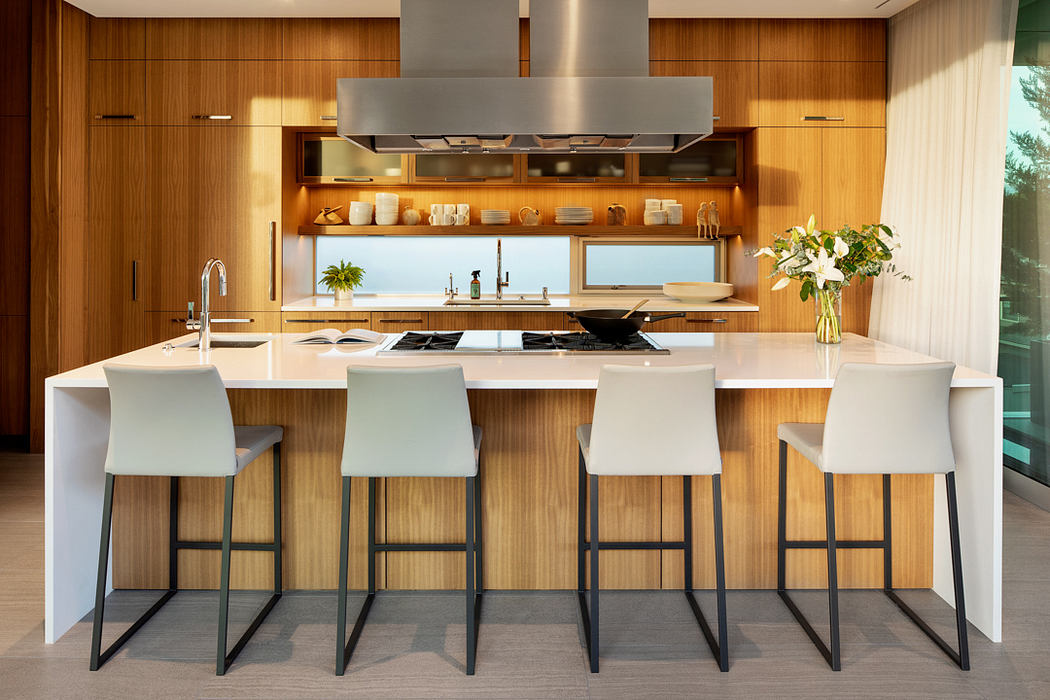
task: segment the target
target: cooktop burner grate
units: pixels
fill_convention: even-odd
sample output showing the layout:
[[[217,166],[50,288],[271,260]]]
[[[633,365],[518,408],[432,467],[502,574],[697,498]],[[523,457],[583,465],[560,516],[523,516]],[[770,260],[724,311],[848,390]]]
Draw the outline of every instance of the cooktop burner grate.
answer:
[[[389,349],[395,351],[436,350],[453,351],[462,336],[462,332],[427,333],[419,332],[407,332]]]
[[[620,342],[613,342],[603,341],[593,334],[586,332],[552,333],[534,332],[522,332],[522,346],[524,350],[537,351],[543,351],[602,352],[630,351],[639,352],[658,352],[662,349],[637,332]]]

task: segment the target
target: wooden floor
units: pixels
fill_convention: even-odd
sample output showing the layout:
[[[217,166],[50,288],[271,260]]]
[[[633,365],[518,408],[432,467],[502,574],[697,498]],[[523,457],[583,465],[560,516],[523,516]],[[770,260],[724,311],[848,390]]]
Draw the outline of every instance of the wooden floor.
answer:
[[[1050,605],[1050,515],[1007,493],[1005,507],[1004,564],[1004,643],[995,646],[971,628],[972,672],[960,672],[877,591],[851,591],[842,594],[843,672],[832,673],[772,591],[731,591],[728,600],[731,672],[719,673],[690,616],[684,597],[671,591],[611,592],[602,595],[602,673],[593,676],[586,669],[574,594],[566,592],[494,592],[485,596],[476,677],[464,677],[463,598],[455,593],[382,593],[345,678],[334,677],[334,596],[329,591],[286,594],[225,678],[214,677],[215,592],[181,592],[98,673],[87,671],[91,623],[82,620],[54,646],[43,645],[43,470],[41,457],[0,453],[0,698],[640,698],[644,697],[819,698],[1050,698]],[[107,605],[108,639],[152,601],[150,592],[116,592]],[[945,632],[951,629],[952,611],[930,592],[913,592],[907,597]],[[234,594],[233,634],[243,628],[262,596],[242,591]],[[827,606],[819,593],[805,592],[798,596],[806,612],[819,621]],[[707,592],[697,597],[710,613],[713,601]]]

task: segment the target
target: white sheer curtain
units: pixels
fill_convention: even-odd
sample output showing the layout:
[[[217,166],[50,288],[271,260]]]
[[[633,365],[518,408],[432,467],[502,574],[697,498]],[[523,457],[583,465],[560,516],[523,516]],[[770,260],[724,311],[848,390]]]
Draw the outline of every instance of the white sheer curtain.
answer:
[[[1007,134],[1006,119],[1018,0],[922,0],[889,20],[887,154],[881,218],[901,235],[903,247],[895,258],[899,267],[915,279],[909,282],[885,276],[876,280],[872,298],[870,336],[993,374],[997,360],[1004,165]]]

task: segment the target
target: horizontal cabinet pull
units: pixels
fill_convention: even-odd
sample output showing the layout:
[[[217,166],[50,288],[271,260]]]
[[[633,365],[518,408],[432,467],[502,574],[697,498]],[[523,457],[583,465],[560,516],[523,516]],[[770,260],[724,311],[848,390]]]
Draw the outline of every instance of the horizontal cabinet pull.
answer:
[[[807,115],[802,117],[802,121],[845,121],[845,117],[833,117],[818,115]]]
[[[137,119],[137,115],[133,114],[96,114],[93,119],[100,120],[132,120]]]
[[[708,182],[708,177],[670,177],[669,180],[671,182]]]
[[[252,318],[213,318],[209,320],[211,323],[226,324],[243,324],[252,323],[256,320]]]
[[[715,319],[686,319],[686,323],[728,323],[727,319],[721,318]]]
[[[330,121],[334,121],[337,120],[337,116],[335,115],[320,115],[320,120]]]
[[[447,176],[443,178],[445,182],[486,182],[486,177]]]
[[[379,319],[379,323],[388,323],[411,324],[422,324],[424,319]]]
[[[713,121],[718,121],[720,120],[720,116],[714,116],[712,117]]]
[[[306,323],[315,324],[338,323],[368,323],[368,319],[285,319],[284,323]]]
[[[336,177],[332,179],[335,182],[372,182],[374,178],[370,177]]]
[[[198,114],[196,115],[192,115],[192,118],[198,120],[232,120],[232,115],[220,114]]]
[[[593,177],[560,177],[556,180],[560,183],[593,183],[597,181],[597,178]]]

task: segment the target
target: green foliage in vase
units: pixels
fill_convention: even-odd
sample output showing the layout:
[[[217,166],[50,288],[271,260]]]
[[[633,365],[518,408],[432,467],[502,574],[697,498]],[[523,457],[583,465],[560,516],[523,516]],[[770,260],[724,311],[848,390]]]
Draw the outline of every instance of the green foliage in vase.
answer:
[[[338,265],[330,265],[323,270],[319,283],[324,285],[331,290],[341,290],[350,291],[361,285],[365,272],[362,268],[354,265],[341,259]]]

